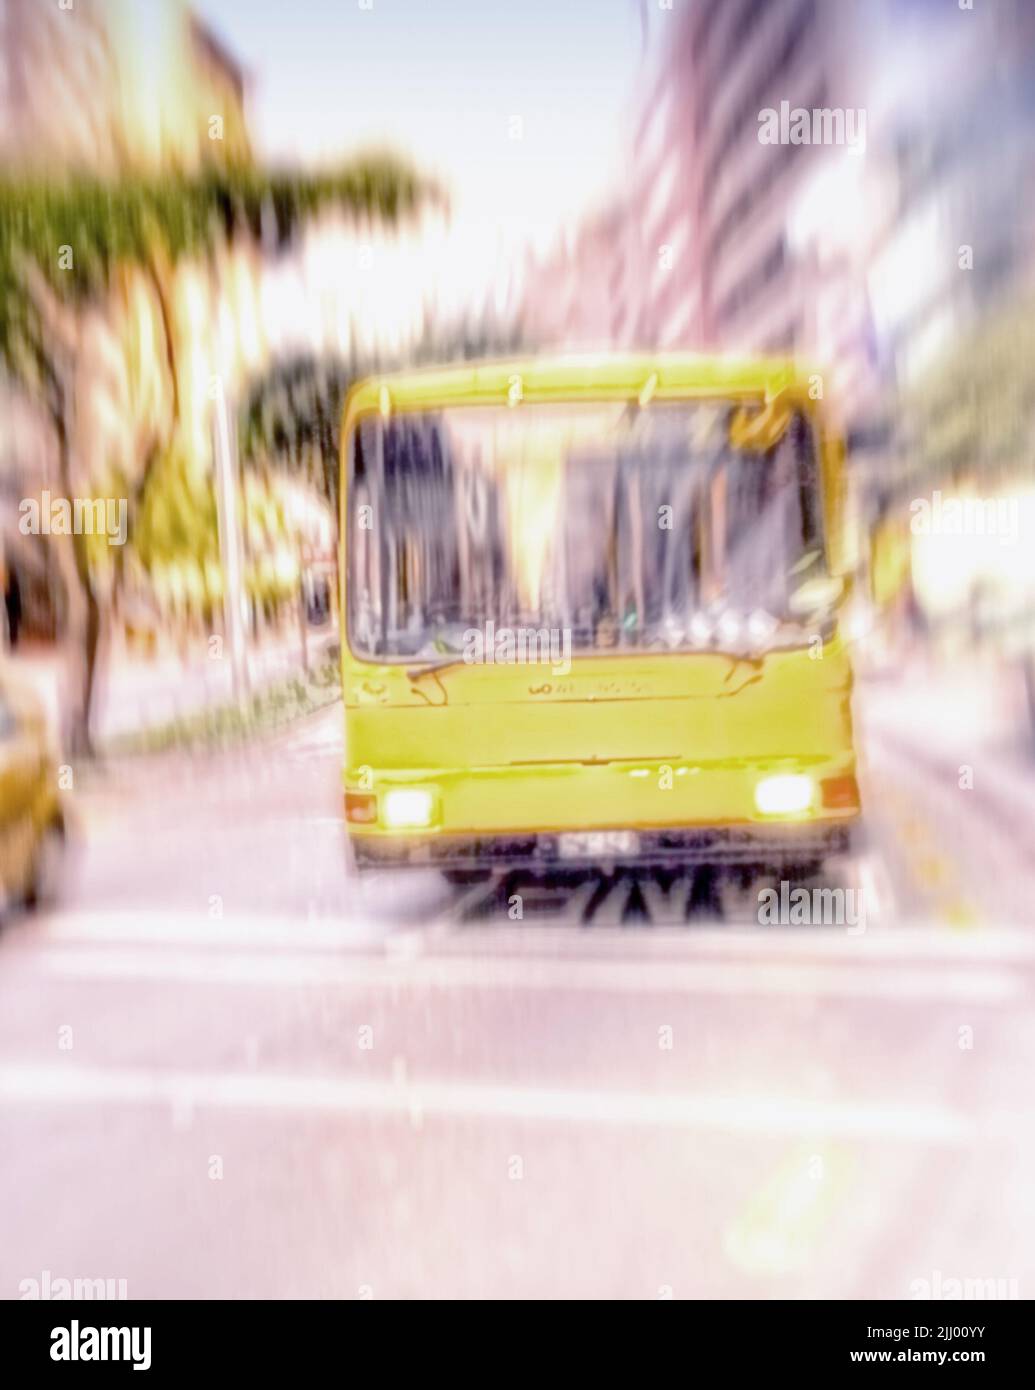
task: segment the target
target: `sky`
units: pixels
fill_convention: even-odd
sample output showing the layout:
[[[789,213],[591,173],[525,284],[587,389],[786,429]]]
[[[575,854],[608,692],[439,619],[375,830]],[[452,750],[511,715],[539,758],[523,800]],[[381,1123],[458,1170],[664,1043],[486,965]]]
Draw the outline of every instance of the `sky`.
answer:
[[[250,125],[258,151],[272,161],[320,162],[344,155],[362,145],[390,143],[446,182],[458,221],[505,245],[530,240],[540,247],[617,184],[645,71],[639,0],[194,0],[194,6],[244,65],[251,78]]]

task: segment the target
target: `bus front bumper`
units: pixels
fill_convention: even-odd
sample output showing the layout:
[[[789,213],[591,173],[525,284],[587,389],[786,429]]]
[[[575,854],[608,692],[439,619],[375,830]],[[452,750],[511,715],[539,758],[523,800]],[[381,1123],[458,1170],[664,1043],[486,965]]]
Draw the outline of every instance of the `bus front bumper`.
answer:
[[[851,853],[859,818],[819,822],[626,830],[599,830],[466,835],[348,836],[354,860],[358,868],[523,869],[542,873],[609,866],[639,866],[647,868],[675,868],[701,865],[746,864],[778,869],[802,866]]]

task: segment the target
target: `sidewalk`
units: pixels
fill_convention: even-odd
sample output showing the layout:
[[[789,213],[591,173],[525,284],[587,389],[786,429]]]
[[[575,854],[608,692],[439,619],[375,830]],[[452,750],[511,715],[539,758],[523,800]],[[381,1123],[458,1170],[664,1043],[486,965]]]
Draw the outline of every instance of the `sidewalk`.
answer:
[[[100,675],[94,703],[93,732],[97,743],[157,727],[233,702],[232,669],[229,653],[213,659],[204,643],[197,644],[184,659],[172,651],[149,659],[119,650],[113,652]],[[62,728],[63,693],[68,671],[61,651],[53,649],[31,649],[6,657],[6,666],[15,677],[33,686],[43,702],[52,728],[57,732]],[[247,651],[250,694],[302,672],[300,636],[296,633],[273,635]],[[308,654],[311,671],[328,661],[330,648],[338,639],[337,627],[332,623],[308,633]]]
[[[924,655],[910,656],[892,673],[860,675],[856,686],[868,716],[880,726],[908,731],[926,747],[950,757],[966,750],[1035,758],[1035,734],[1029,728],[1022,669],[986,654],[971,652],[954,661]]]
[[[971,652],[955,662],[921,655],[908,659],[896,673],[859,677],[856,687],[855,712],[860,744],[864,749],[871,739],[886,741],[892,748],[945,779],[946,787],[959,788],[962,768],[971,768],[975,798],[992,804],[1000,815],[1030,819],[1035,808],[1035,731],[1031,727],[1021,669],[985,654]]]

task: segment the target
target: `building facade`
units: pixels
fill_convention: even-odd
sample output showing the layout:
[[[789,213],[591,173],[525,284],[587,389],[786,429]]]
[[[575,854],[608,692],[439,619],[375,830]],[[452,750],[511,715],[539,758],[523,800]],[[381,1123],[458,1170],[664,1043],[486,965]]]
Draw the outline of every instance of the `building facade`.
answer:
[[[193,169],[207,162],[244,161],[249,150],[244,111],[246,75],[216,37],[181,0],[53,0],[0,0],[0,166],[52,174],[87,170],[106,175],[132,170]]]

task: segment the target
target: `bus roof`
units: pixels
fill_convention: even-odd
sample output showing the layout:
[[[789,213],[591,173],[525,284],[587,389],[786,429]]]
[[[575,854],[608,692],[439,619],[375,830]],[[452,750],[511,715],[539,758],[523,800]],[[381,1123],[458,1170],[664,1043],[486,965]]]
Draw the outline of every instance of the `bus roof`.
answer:
[[[535,356],[496,361],[474,361],[367,377],[350,390],[345,407],[345,421],[372,410],[387,411],[507,402],[515,391],[523,401],[569,401],[646,396],[650,399],[678,399],[695,396],[772,397],[784,389],[804,398],[809,384],[810,370],[792,358],[714,356],[684,353],[603,354],[571,356]]]

